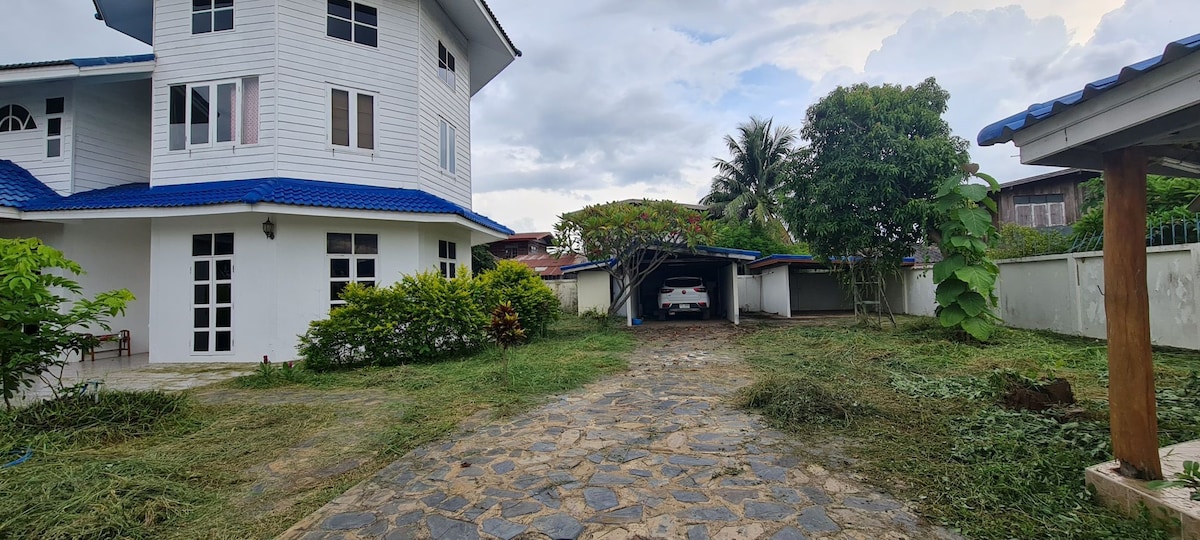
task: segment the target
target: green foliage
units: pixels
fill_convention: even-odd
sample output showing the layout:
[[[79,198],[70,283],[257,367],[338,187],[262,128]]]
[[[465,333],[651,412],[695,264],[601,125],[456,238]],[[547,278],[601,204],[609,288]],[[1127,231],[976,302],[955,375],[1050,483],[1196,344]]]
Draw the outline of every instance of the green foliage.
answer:
[[[1196,239],[1195,222],[1195,215],[1186,210],[1188,205],[1200,192],[1200,179],[1149,175],[1147,179],[1147,221],[1149,232],[1152,236],[1161,224],[1173,221],[1191,222],[1190,231],[1176,231],[1175,237]],[[1083,213],[1073,226],[1072,239],[1078,242],[1096,241],[1087,243],[1088,249],[1099,249],[1103,247],[1099,239],[1103,232],[1104,181],[1101,176],[1083,183],[1084,198]],[[1152,239],[1152,245],[1170,244],[1168,231],[1168,241]]]
[[[727,134],[725,141],[731,159],[714,159],[714,167],[718,172],[712,182],[710,192],[700,202],[709,206],[714,216],[736,222],[749,223],[770,232],[775,238],[789,238],[780,216],[783,196],[794,172],[791,162],[797,140],[795,131],[785,126],[773,126],[773,120],[752,117],[749,121],[738,126],[737,138]]]
[[[946,111],[949,96],[932,77],[915,86],[903,87],[896,85],[839,87],[808,109],[801,136],[811,142],[798,161],[799,173],[791,187],[795,195],[786,202],[784,212],[794,233],[808,242],[815,255],[822,257],[860,256],[885,268],[897,268],[922,237],[924,227],[933,212],[929,200],[942,180],[962,177],[960,166],[966,162],[967,141],[951,135],[949,126],[942,116]]]
[[[757,224],[737,221],[725,221],[717,224],[712,245],[716,247],[720,247],[758,251],[764,256],[775,254],[808,254],[808,246],[804,243],[788,243],[782,240],[776,235],[768,231],[762,226]]]
[[[85,337],[78,332],[96,329],[108,330],[107,319],[123,314],[127,303],[135,298],[125,289],[100,293],[93,299],[82,298],[80,285],[69,277],[82,274],[83,269],[60,252],[35,238],[27,239],[0,239],[0,390],[7,408],[11,408],[11,401],[22,389],[31,387],[34,379],[53,367],[63,365],[65,353],[82,350]]]
[[[548,327],[560,317],[560,304],[556,295],[534,271],[524,264],[509,260],[500,260],[494,269],[480,274],[477,279],[479,283],[478,291],[482,297],[482,307],[486,313],[490,313],[500,304],[509,303],[520,317],[523,328],[535,335],[543,335]]]
[[[509,349],[525,341],[526,333],[521,324],[519,315],[510,302],[501,302],[492,312],[492,317],[487,332],[490,339],[501,348],[501,355],[503,363],[503,370],[507,378],[507,382],[512,382],[509,366]]]
[[[761,379],[751,385],[740,390],[737,397],[737,405],[753,410],[793,428],[810,425],[846,425],[861,407],[844,393],[829,384],[814,377],[801,375],[781,375]]]
[[[47,438],[64,443],[93,445],[116,443],[151,432],[163,422],[186,410],[187,400],[179,394],[170,394],[158,391],[137,392],[105,391],[97,395],[73,395],[37,403],[14,410],[6,417],[0,417],[0,422],[10,442],[17,441],[27,444],[44,445]]]
[[[1190,490],[1190,499],[1194,501],[1200,501],[1200,463],[1193,461],[1183,461],[1182,472],[1176,473],[1172,480],[1167,480],[1153,481],[1148,484],[1149,488],[1157,490],[1171,488],[1186,488]]]
[[[986,181],[987,185],[965,184],[958,178],[947,179],[938,189],[934,201],[939,223],[937,232],[934,236],[945,259],[933,266],[933,279],[937,287],[935,296],[939,306],[935,312],[942,327],[958,328],[980,341],[987,341],[995,329],[995,321],[1000,320],[992,310],[998,301],[994,291],[999,269],[988,257],[988,246],[997,234],[992,222],[992,213],[996,212],[995,203],[988,194],[999,191],[999,186],[992,177],[979,173],[974,173]]]
[[[1071,247],[1070,237],[1054,229],[1041,229],[1019,225],[1014,223],[1007,223],[1000,226],[997,243],[988,250],[988,256],[994,260],[1007,259],[1064,253],[1068,252]]]
[[[614,315],[632,294],[636,287],[676,252],[694,250],[697,245],[711,245],[715,225],[706,215],[673,202],[644,200],[636,203],[622,202],[588,206],[581,210],[561,215],[555,231],[556,244],[566,252],[581,254],[591,261],[614,261],[603,269],[615,278],[618,284],[609,311],[610,316]]]
[[[471,250],[472,260],[472,272],[476,275],[489,270],[496,268],[497,263],[497,259],[490,251],[487,245],[482,245],[473,246]]]

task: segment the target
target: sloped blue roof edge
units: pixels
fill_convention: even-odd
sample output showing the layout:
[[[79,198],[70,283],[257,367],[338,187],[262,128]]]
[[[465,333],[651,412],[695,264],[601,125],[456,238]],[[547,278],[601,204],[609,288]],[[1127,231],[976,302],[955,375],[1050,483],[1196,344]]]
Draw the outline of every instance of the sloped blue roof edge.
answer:
[[[65,198],[54,193],[25,200],[16,207],[26,212],[72,211],[190,207],[229,204],[274,204],[354,210],[457,215],[469,221],[506,235],[514,234],[511,229],[489,218],[437,196],[418,190],[285,178],[257,179],[207,182],[153,187],[145,183],[128,184],[77,193]],[[0,194],[5,184],[0,182]]]
[[[37,199],[59,197],[56,193],[26,170],[10,160],[0,159],[0,206],[19,209],[29,201]]]
[[[695,251],[699,254],[732,255],[737,255],[751,257],[759,257],[762,253],[758,251],[706,246],[696,246]],[[565,273],[612,265],[617,263],[616,259],[609,259],[601,261],[592,261],[564,266],[559,269]]]
[[[1033,104],[1026,110],[984,127],[978,134],[977,142],[980,147],[1010,142],[1014,134],[1033,125],[1063,112],[1080,103],[1137,78],[1150,71],[1178,60],[1200,50],[1200,33],[1167,44],[1162,55],[1151,58],[1126,66],[1117,74],[1089,83],[1081,90],[1044,103]]]
[[[812,255],[775,254],[760,258],[751,262],[750,265],[755,266],[761,266],[780,263],[803,262],[809,262],[813,263],[820,262]],[[914,257],[904,257],[901,264],[916,264],[916,258]],[[830,257],[829,262],[839,262],[847,259],[847,257]],[[849,259],[857,260],[860,257],[850,257]]]
[[[155,61],[155,54],[143,54],[139,55],[111,56],[104,57],[78,58],[61,60],[39,61],[0,65],[0,71],[35,68],[73,65],[80,68],[128,64]]]

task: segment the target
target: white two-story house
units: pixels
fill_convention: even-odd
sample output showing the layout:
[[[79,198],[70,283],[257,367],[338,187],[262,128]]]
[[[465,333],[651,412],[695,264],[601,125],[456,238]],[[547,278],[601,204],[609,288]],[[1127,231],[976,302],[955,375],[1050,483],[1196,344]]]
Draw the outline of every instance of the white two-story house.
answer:
[[[81,59],[0,66],[0,237],[40,237],[89,271],[80,281],[88,293],[128,287],[138,298],[113,328],[131,330],[134,353],[149,352],[151,362],[245,362],[293,359],[297,338],[312,320],[326,317],[348,282],[388,285],[404,274],[433,270],[449,277],[469,271],[471,246],[506,238],[513,231],[471,210],[470,98],[520,55],[483,0],[94,0],[98,20],[153,47],[153,55]]]

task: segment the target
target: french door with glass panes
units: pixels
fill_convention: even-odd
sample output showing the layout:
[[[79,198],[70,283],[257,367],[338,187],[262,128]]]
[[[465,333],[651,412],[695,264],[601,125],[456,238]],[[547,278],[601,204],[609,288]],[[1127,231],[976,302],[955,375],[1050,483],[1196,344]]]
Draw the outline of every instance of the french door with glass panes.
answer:
[[[193,335],[192,352],[199,354],[216,354],[232,352],[232,286],[234,239],[234,233],[193,234],[192,254],[193,258]]]

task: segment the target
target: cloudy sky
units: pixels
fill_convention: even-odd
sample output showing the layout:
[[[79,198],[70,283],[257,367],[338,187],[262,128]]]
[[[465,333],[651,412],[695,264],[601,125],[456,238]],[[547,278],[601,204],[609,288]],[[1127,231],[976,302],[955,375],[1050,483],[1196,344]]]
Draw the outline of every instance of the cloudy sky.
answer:
[[[472,144],[475,209],[519,230],[549,229],[561,213],[592,203],[635,197],[667,198],[693,203],[707,192],[713,158],[726,156],[721,138],[752,115],[774,117],[776,122],[800,128],[806,108],[835,87],[860,82],[913,84],[933,75],[952,95],[947,118],[956,134],[973,141],[981,127],[1040,101],[1078,90],[1086,82],[1116,73],[1121,66],[1161,53],[1166,42],[1200,32],[1191,0],[488,0],[503,25],[524,55],[473,99]],[[95,22],[88,0],[4,0],[9,23],[0,35],[0,63],[97,55],[146,52],[146,47]],[[1044,171],[1019,164],[1014,146],[971,149],[973,159],[1004,182]]]

